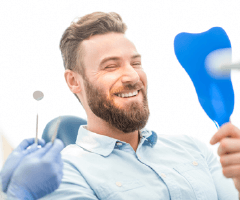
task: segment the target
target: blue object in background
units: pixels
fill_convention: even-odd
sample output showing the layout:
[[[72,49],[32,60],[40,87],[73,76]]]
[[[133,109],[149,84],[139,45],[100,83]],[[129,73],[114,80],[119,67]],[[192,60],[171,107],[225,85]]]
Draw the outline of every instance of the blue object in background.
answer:
[[[205,60],[208,55],[215,50],[227,48],[231,48],[231,44],[229,39],[225,31],[220,27],[214,27],[203,33],[180,33],[175,37],[174,42],[174,48],[177,59],[188,74],[192,81],[196,90],[200,104],[208,116],[220,126],[225,123],[230,121],[230,117],[233,111],[234,107],[234,93],[231,80],[230,73],[223,79],[216,79],[211,76],[207,71],[205,65]]]
[[[78,130],[81,124],[82,125],[86,125],[87,123],[88,122],[84,119],[75,116],[71,116],[65,115],[67,116],[61,116],[61,120],[59,126],[57,134],[57,138],[63,141],[65,147],[70,144],[75,144],[76,139],[78,134]],[[46,126],[43,132],[42,138],[44,139],[46,143],[51,141],[53,135],[58,122],[58,117],[50,121]]]

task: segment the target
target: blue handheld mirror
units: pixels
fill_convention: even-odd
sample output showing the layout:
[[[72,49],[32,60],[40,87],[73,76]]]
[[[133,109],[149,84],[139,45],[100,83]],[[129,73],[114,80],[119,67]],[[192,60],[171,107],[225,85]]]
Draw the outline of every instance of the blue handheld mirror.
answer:
[[[200,104],[210,119],[214,121],[217,126],[218,127],[225,123],[230,121],[230,117],[233,111],[234,107],[234,93],[232,85],[230,71],[226,71],[223,76],[213,76],[208,69],[209,67],[206,61],[209,60],[209,55],[213,54],[213,52],[222,51],[226,50],[231,58],[231,44],[229,39],[225,31],[220,27],[214,27],[205,32],[199,33],[188,33],[184,32],[180,33],[175,37],[174,42],[174,46],[175,54],[179,62],[188,74],[194,85],[198,98]],[[214,57],[213,63],[217,61],[216,56]],[[222,55],[217,56],[221,61]]]

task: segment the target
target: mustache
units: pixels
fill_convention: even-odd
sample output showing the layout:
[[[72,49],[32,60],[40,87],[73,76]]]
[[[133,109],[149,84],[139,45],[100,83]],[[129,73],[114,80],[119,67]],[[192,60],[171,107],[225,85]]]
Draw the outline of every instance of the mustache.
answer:
[[[116,91],[115,89],[112,93],[116,94],[117,93],[121,93],[122,91],[131,90],[140,90],[144,88],[143,83],[139,81],[138,83],[137,81],[137,83],[133,85],[131,84],[125,85],[121,87],[119,87]]]

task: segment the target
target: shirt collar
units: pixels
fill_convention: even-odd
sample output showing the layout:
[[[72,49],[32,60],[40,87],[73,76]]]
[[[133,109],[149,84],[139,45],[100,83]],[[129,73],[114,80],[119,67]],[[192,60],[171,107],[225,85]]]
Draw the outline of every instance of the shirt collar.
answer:
[[[144,138],[143,146],[144,144],[148,145],[152,147],[157,143],[157,138],[158,138],[156,133],[154,131],[150,131],[144,128],[140,131],[140,136],[143,140]]]
[[[106,156],[110,155],[113,150],[115,146],[116,142],[123,142],[116,139],[103,135],[98,134],[87,130],[87,125],[81,125],[79,129],[77,138],[76,140],[76,144],[89,151],[95,153],[105,156]],[[157,135],[156,133],[152,131],[148,131],[148,130],[144,128],[140,130],[140,136],[142,140],[144,139],[143,145],[145,144],[150,146],[152,147],[156,144],[157,140]]]

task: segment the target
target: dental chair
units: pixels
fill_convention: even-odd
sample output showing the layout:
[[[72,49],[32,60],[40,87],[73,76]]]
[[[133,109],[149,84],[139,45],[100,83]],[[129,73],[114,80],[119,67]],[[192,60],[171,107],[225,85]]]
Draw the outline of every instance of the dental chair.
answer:
[[[87,121],[79,117],[73,116],[60,116],[60,123],[58,122],[59,117],[57,117],[50,121],[46,126],[43,132],[42,138],[44,139],[46,143],[51,141],[52,135],[53,135],[58,124],[59,123],[58,131],[57,133],[57,137],[55,138],[61,139],[64,144],[65,147],[70,144],[75,144],[76,139],[78,134],[78,130],[81,124],[82,125],[86,125],[87,123]]]
[[[53,135],[58,124],[59,123],[58,131],[57,133],[57,137],[55,138],[61,139],[64,144],[65,147],[70,144],[75,144],[77,138],[78,132],[80,125],[86,125],[87,123],[87,121],[79,117],[73,116],[60,116],[60,123],[58,122],[59,117],[57,117],[50,121],[46,126],[43,132],[42,138],[44,139],[46,143],[51,141],[51,139]],[[152,132],[156,134],[153,130]]]

